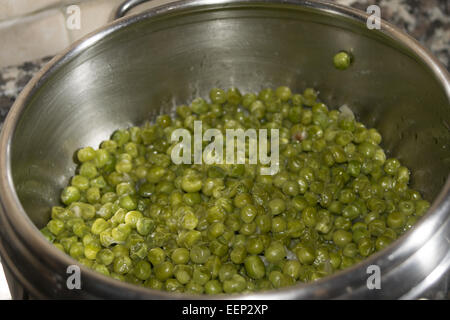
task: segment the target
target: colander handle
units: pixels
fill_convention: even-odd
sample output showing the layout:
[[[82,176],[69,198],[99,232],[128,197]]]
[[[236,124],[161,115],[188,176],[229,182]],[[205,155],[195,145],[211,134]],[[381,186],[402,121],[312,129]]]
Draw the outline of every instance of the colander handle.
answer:
[[[115,20],[123,17],[128,11],[137,6],[143,3],[148,2],[153,0],[128,0],[124,2],[117,8],[114,17]]]

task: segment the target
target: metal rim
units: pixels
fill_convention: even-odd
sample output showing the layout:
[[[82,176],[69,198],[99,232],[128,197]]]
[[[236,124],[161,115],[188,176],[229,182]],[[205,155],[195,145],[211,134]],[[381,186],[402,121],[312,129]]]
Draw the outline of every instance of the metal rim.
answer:
[[[55,57],[39,72],[32,79],[21,93],[15,102],[5,121],[0,138],[0,198],[5,218],[17,236],[31,253],[45,250],[51,259],[55,259],[62,265],[76,264],[75,260],[61,252],[48,242],[39,232],[24,210],[15,191],[11,170],[11,142],[18,121],[27,104],[37,89],[63,65],[74,58],[84,50],[116,31],[143,20],[174,11],[195,8],[206,8],[211,5],[227,5],[251,4],[255,6],[259,4],[296,5],[299,9],[306,8],[339,16],[358,23],[365,23],[368,16],[363,12],[355,9],[322,1],[294,0],[267,0],[255,2],[248,0],[185,0],[172,3],[146,11],[140,14],[123,18],[104,27],[86,36]],[[414,229],[404,235],[387,248],[373,255],[350,268],[340,271],[317,282],[308,284],[298,284],[288,288],[253,294],[215,296],[214,298],[278,299],[283,298],[291,298],[302,289],[311,292],[330,288],[332,283],[348,283],[353,272],[381,260],[384,257],[405,257],[418,248],[419,244],[418,238],[425,240],[431,238],[435,230],[442,224],[442,220],[448,220],[450,211],[450,178],[446,183],[427,214],[425,218],[421,219]],[[417,55],[442,85],[450,101],[450,78],[447,72],[434,57],[413,38],[403,33],[396,27],[382,20],[382,28],[379,32],[404,46]],[[141,288],[127,283],[123,283],[101,275],[81,265],[82,272],[87,281],[94,281],[103,285],[99,292],[106,288],[119,292],[125,290],[130,297],[171,299],[176,298],[193,299],[204,298],[208,299],[212,297],[168,293],[160,291]],[[411,246],[406,252],[402,249],[405,244]]]

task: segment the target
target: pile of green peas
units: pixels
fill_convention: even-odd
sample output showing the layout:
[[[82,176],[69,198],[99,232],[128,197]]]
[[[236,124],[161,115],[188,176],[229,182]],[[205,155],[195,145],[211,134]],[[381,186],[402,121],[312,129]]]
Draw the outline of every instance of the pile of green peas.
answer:
[[[282,86],[275,90],[267,88],[257,93],[241,94],[237,88],[211,90],[209,101],[199,98],[176,109],[176,116],[160,115],[155,122],[116,131],[97,150],[88,146],[77,151],[79,166],[76,174],[60,195],[63,205],[52,207],[50,222],[41,230],[43,235],[58,248],[89,268],[116,279],[152,289],[199,294],[244,293],[283,287],[300,282],[314,281],[357,263],[375,252],[384,248],[409,229],[429,209],[429,203],[421,197],[420,193],[409,188],[410,171],[395,158],[388,158],[380,146],[381,136],[377,130],[367,128],[348,113],[332,110],[319,101],[315,90],[308,88],[301,94],[293,94],[288,87]],[[227,129],[279,129],[280,149],[280,169],[276,175],[260,175],[260,165],[240,164],[233,165],[213,164],[175,165],[171,160],[171,152],[176,142],[171,142],[171,133],[179,127],[193,131],[195,120],[202,120],[203,129],[216,128],[223,132]]]

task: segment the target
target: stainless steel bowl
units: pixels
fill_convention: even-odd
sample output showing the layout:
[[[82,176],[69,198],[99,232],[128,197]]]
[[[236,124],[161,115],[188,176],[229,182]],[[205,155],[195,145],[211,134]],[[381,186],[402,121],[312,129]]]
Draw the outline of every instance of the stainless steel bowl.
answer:
[[[415,298],[448,271],[450,263],[450,182],[448,178],[450,170],[450,79],[444,68],[417,42],[383,20],[379,31],[366,29],[367,14],[357,10],[319,1],[278,1],[196,0],[175,2],[113,23],[83,39],[55,58],[29,83],[15,103],[3,127],[0,143],[0,218],[1,254],[8,273],[33,297],[126,298],[193,298],[188,296],[149,290],[116,281],[82,267],[82,290],[68,290],[66,286],[66,267],[76,262],[52,246],[37,231],[49,220],[49,208],[58,202],[60,192],[74,173],[73,151],[84,145],[97,145],[117,128],[138,124],[197,96],[206,96],[211,87],[238,87],[246,91],[255,91],[268,86],[288,85],[297,91],[311,85],[320,91],[322,99],[332,108],[347,104],[367,126],[377,128],[384,137],[383,145],[389,154],[397,157],[413,171],[412,184],[433,204],[426,216],[410,231],[388,248],[353,267],[314,283],[298,285],[275,291],[232,297],[257,299],[314,298]],[[332,55],[343,49],[353,52],[355,61],[348,71],[337,71],[332,64]],[[378,265],[381,270],[381,290],[369,290],[366,285],[369,265]]]

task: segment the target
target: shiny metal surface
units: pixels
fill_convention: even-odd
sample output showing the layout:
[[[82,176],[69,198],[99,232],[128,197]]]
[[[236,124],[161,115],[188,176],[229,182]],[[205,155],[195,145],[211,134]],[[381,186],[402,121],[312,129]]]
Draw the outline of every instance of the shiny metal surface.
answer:
[[[47,242],[37,231],[49,220],[50,206],[58,202],[59,193],[75,170],[73,159],[74,150],[87,145],[96,146],[118,128],[142,123],[163,111],[168,111],[198,95],[206,97],[211,87],[238,87],[245,91],[255,91],[268,86],[289,85],[296,91],[312,85],[319,90],[322,98],[330,107],[336,108],[346,103],[367,126],[379,128],[384,138],[383,145],[391,155],[398,157],[413,171],[413,186],[421,191],[433,204],[426,216],[409,232],[388,248],[355,266],[312,284],[302,284],[281,290],[235,297],[257,299],[324,298],[416,298],[422,293],[426,283],[439,278],[449,269],[450,229],[450,82],[448,73],[433,57],[414,40],[384,21],[381,30],[368,30],[365,26],[366,15],[357,10],[319,1],[255,1],[196,0],[176,2],[115,22],[82,40],[54,59],[28,85],[17,100],[4,125],[0,141],[0,197],[1,203],[0,226],[0,253],[11,272],[35,297],[193,298],[187,295],[178,295],[139,288],[107,278],[82,267],[83,291],[65,290],[66,267],[75,262]],[[332,56],[341,49],[352,51],[356,61],[348,71],[337,71],[332,64]],[[367,290],[367,266],[380,265],[382,278],[382,290]],[[42,270],[42,276],[36,277],[36,270]]]
[[[115,16],[114,14],[115,19],[118,19],[124,16],[125,16],[125,14],[133,8],[145,2],[148,2],[152,0],[128,0],[126,1],[125,1],[120,5],[116,11]]]

